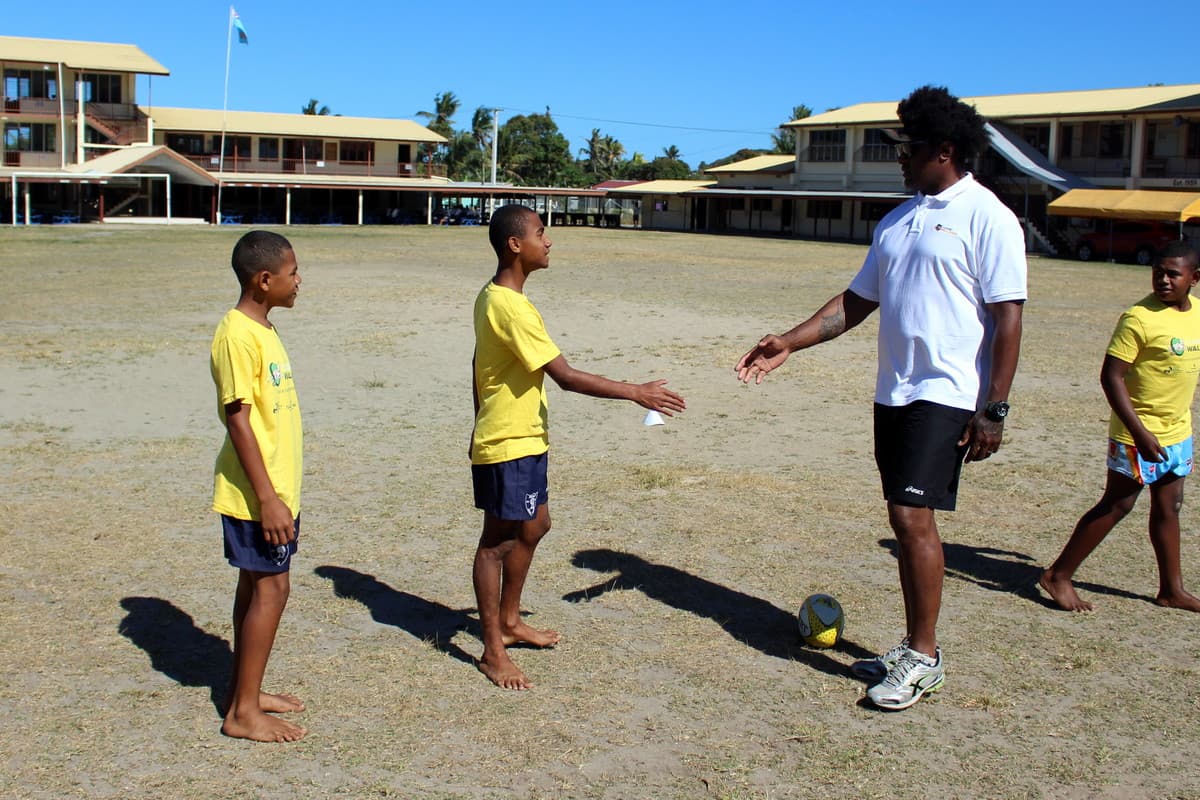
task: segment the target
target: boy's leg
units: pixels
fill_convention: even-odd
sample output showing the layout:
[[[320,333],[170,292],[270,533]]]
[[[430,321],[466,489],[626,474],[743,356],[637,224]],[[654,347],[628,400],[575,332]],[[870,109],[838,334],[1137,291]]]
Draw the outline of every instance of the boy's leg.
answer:
[[[1151,485],[1151,504],[1149,526],[1149,534],[1155,553],[1159,572],[1160,586],[1155,602],[1161,606],[1200,611],[1200,599],[1184,590],[1181,572],[1179,512],[1183,501],[1184,477],[1169,474]]]
[[[473,582],[480,619],[484,650],[477,666],[491,681],[501,688],[519,690],[529,689],[532,685],[524,674],[508,656],[501,624],[501,589],[504,578],[504,567],[507,558],[514,548],[521,523],[517,521],[502,520],[485,510],[483,529],[475,556],[473,568]]]
[[[234,652],[239,650],[238,644],[241,634],[242,623],[249,607],[254,585],[247,570],[239,570],[239,579],[235,597],[233,616],[234,640]],[[272,694],[260,690],[259,699],[260,709],[265,712],[282,713],[305,711],[305,705],[301,699],[289,693]],[[235,657],[231,678],[226,697],[226,712],[237,690],[238,680],[237,662]]]
[[[1090,611],[1094,607],[1079,597],[1071,582],[1074,573],[1109,533],[1132,509],[1142,488],[1141,483],[1116,471],[1108,470],[1105,490],[1099,501],[1080,518],[1061,554],[1039,579],[1039,584],[1063,610]]]
[[[239,585],[234,614],[244,608],[240,621],[235,620],[234,665],[234,689],[222,729],[227,736],[270,742],[296,741],[307,733],[306,729],[264,713],[260,706],[261,685],[280,619],[286,604],[290,588],[289,574],[255,572],[243,569],[239,571]]]
[[[521,596],[537,544],[550,531],[551,524],[547,502],[537,507],[535,519],[522,522],[517,532],[513,547],[503,561],[503,579],[500,600],[500,622],[505,646],[521,643],[541,647],[550,647],[558,643],[561,637],[557,631],[535,629],[524,622],[521,616]]]
[[[484,642],[484,652],[479,663],[479,669],[501,688],[524,690],[533,685],[507,654],[507,645],[525,643],[542,647],[556,645],[560,637],[556,631],[535,629],[522,622],[520,615],[521,593],[538,543],[549,530],[550,522],[547,503],[538,507],[536,518],[524,522],[502,520],[486,512],[483,531],[475,558],[473,577]]]

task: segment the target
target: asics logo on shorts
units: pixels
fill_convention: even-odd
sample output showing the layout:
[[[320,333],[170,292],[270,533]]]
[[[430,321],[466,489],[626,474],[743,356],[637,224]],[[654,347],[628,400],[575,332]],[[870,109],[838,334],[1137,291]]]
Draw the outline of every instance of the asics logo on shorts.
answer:
[[[905,492],[913,494],[920,496],[924,496],[926,490],[916,488],[910,485],[905,488]]]

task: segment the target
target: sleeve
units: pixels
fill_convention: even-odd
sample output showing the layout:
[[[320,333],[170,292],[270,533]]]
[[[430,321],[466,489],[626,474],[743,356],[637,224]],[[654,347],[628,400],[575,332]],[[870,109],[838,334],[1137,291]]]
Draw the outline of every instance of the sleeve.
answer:
[[[990,303],[1027,299],[1027,262],[1024,235],[1018,220],[1006,207],[986,222],[976,243],[977,273],[983,302]]]
[[[852,280],[848,288],[855,294],[866,300],[877,303],[880,299],[879,280],[879,267],[876,252],[876,244],[873,243],[869,250],[859,271]]]
[[[521,307],[506,305],[497,307],[497,318],[493,320],[499,338],[511,350],[527,371],[533,372],[541,368],[558,356],[561,352],[548,335],[541,316],[531,304]]]
[[[260,371],[260,361],[257,351],[246,343],[229,336],[225,336],[215,341],[212,348],[211,365],[213,379],[217,388],[218,401],[223,411],[224,407],[236,400],[250,402],[254,399],[256,381]]]
[[[1144,332],[1139,321],[1131,311],[1126,311],[1122,315],[1115,328],[1106,349],[1106,354],[1130,364],[1134,363],[1145,344]]]

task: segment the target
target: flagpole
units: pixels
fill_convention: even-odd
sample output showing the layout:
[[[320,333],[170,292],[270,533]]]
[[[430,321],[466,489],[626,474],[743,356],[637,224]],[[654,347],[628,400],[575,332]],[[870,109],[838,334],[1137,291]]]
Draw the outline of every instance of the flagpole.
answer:
[[[222,125],[219,153],[218,168],[217,223],[222,224],[222,182],[224,162],[227,119],[228,91],[231,53],[232,33],[234,22],[234,7],[230,5],[227,38],[227,50],[225,68]]]

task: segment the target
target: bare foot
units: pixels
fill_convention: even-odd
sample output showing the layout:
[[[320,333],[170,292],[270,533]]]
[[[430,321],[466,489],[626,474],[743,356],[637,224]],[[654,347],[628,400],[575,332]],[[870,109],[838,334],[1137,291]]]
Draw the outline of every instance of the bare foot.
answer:
[[[289,693],[282,693],[274,694],[260,691],[259,700],[259,707],[262,712],[281,713],[298,712],[306,710],[305,704],[297,697]]]
[[[502,632],[503,643],[507,646],[511,646],[515,644],[525,644],[541,648],[553,647],[559,643],[561,639],[559,632],[552,630],[538,630],[521,621],[512,627],[505,628]]]
[[[304,737],[308,733],[306,729],[281,719],[273,717],[256,709],[244,714],[231,711],[226,717],[221,730],[226,736],[262,742],[294,742]]]
[[[511,690],[522,691],[532,688],[533,684],[505,653],[495,658],[489,656],[485,653],[484,657],[477,661],[477,668],[498,687]]]
[[[1169,595],[1159,594],[1155,601],[1159,605],[1165,607],[1181,609],[1196,612],[1200,612],[1200,599],[1181,589],[1178,593]]]
[[[1093,606],[1079,597],[1070,580],[1059,579],[1053,578],[1050,570],[1046,570],[1039,579],[1038,584],[1055,602],[1063,610],[1078,612],[1093,611]]]

